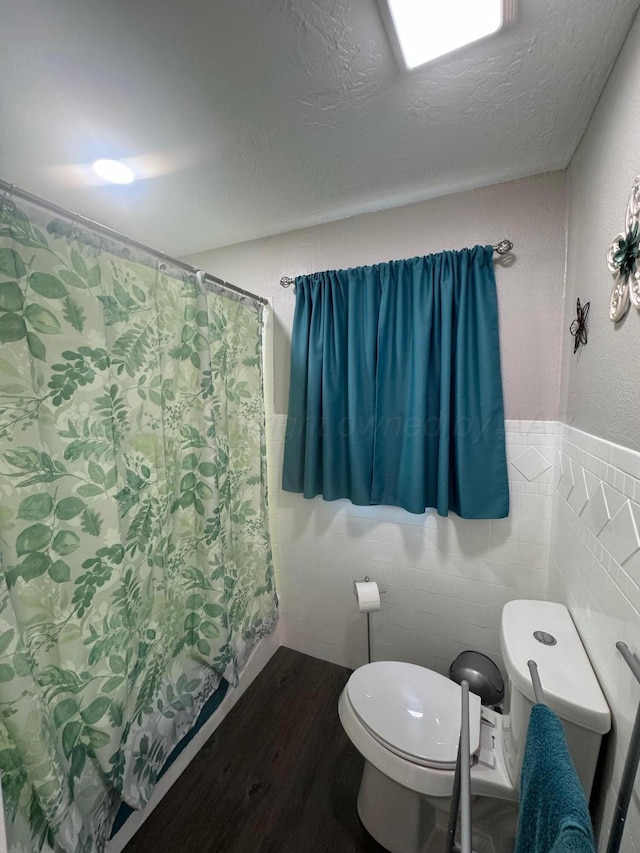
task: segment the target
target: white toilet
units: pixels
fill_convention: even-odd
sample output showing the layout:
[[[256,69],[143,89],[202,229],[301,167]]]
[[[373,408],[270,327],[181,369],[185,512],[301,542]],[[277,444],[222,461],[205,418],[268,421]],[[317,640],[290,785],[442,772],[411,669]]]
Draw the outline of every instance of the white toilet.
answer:
[[[428,853],[444,849],[460,730],[461,687],[450,679],[417,665],[386,661],[366,665],[353,672],[338,702],[339,716],[346,733],[366,760],[357,803],[360,819],[369,833],[391,853]],[[503,609],[501,624],[501,647],[508,681],[504,716],[482,706],[478,697],[470,693],[470,730],[473,849],[479,853],[511,853],[516,832],[520,776],[530,710],[535,701],[527,662],[532,658],[537,664],[546,703],[561,717],[574,763],[588,801],[603,733],[610,729],[610,712],[568,610],[564,605],[550,602],[522,600],[509,602]]]

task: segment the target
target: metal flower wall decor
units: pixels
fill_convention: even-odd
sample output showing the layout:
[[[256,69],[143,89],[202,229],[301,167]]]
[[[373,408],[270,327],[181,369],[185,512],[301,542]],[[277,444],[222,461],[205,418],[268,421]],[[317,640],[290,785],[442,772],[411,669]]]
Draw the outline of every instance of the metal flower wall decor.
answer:
[[[617,235],[610,246],[607,256],[607,266],[614,276],[614,282],[610,300],[609,317],[613,322],[617,322],[625,316],[630,304],[640,310],[640,175],[635,177],[628,202],[625,221],[625,232]]]

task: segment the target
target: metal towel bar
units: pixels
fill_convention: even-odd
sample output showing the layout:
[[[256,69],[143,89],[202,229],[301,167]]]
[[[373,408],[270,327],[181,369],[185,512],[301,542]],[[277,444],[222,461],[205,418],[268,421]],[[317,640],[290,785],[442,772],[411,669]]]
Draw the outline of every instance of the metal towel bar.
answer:
[[[607,846],[606,853],[618,853],[620,847],[629,806],[640,761],[640,702],[639,704],[632,732],[613,817]],[[618,641],[616,647],[640,684],[640,660],[628,647],[624,642]],[[536,703],[545,703],[543,690],[535,661],[529,660],[528,662]]]
[[[461,680],[461,724],[459,744],[456,765],[445,853],[472,853],[471,842],[471,833],[470,752],[469,711],[469,681]],[[461,842],[459,846],[455,841],[455,834],[459,811],[461,816]]]
[[[607,853],[617,853],[620,847],[629,805],[633,791],[635,778],[640,760],[640,703],[639,703],[618,794],[607,847]],[[637,680],[640,682],[640,661],[636,655],[632,653],[626,644],[620,641],[616,643],[616,647],[620,652]]]
[[[536,703],[545,704],[544,692],[541,683],[538,671],[537,664],[534,660],[529,660],[527,664],[530,672],[534,693]]]
[[[461,727],[445,853],[472,853],[471,841],[470,752],[469,719],[469,683],[465,679],[461,683]],[[639,705],[632,733],[609,836],[606,853],[618,853],[620,847],[629,805],[640,760],[640,703]],[[538,671],[537,663],[530,659],[527,663],[529,669],[536,703],[545,704],[545,697]],[[616,646],[640,684],[640,661],[636,654],[632,653],[624,642],[617,642]],[[454,841],[459,812],[461,816],[461,841],[459,845]]]

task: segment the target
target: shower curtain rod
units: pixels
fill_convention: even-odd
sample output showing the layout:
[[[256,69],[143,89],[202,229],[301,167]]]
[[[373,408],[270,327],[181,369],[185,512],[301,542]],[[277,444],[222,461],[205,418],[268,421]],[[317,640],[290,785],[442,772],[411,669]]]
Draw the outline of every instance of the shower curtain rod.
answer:
[[[492,247],[495,252],[500,255],[505,255],[513,249],[513,244],[509,239],[504,239],[492,246]],[[286,288],[295,283],[295,278],[287,276],[283,276],[280,280],[280,286]]]
[[[14,185],[0,179],[0,188],[4,193],[4,199],[10,200],[15,196],[72,220],[78,224],[82,224],[110,238],[141,250],[162,261],[191,273],[203,272],[204,279],[232,292],[246,297],[262,305],[268,305],[268,300],[249,291],[243,289],[166,254],[130,238],[126,235],[109,227],[39,197]]]

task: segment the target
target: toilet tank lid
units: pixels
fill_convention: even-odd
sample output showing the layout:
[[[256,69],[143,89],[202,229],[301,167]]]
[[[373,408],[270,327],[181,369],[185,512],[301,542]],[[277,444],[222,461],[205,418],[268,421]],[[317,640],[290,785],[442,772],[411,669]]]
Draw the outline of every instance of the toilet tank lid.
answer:
[[[559,603],[533,600],[515,600],[507,603],[503,608],[501,624],[501,643],[507,675],[513,686],[534,703],[535,699],[528,663],[531,659],[536,662],[546,702],[561,718],[596,733],[605,734],[610,728],[610,711],[571,616],[565,605]],[[541,631],[555,638],[555,644],[545,645],[533,635]]]

